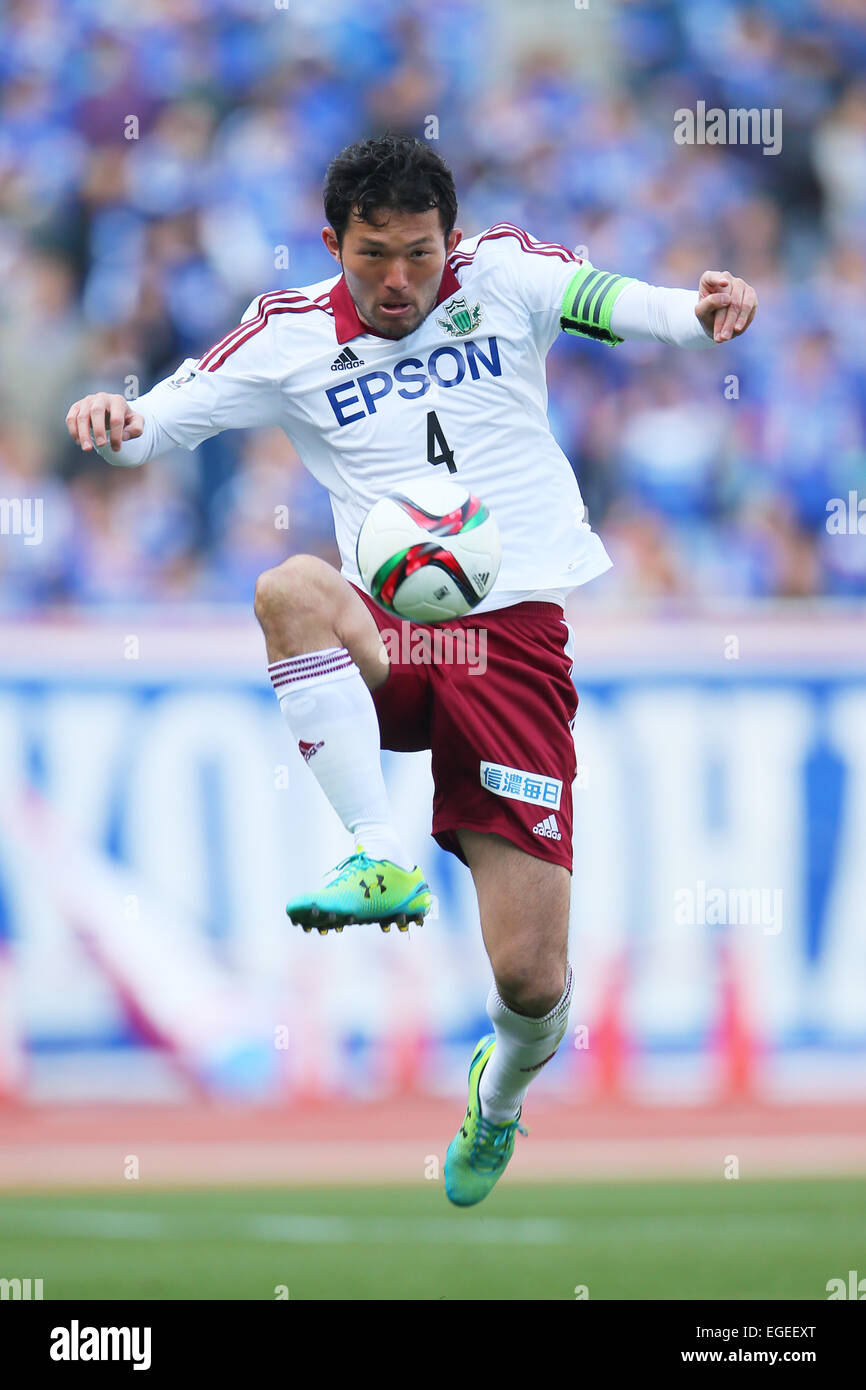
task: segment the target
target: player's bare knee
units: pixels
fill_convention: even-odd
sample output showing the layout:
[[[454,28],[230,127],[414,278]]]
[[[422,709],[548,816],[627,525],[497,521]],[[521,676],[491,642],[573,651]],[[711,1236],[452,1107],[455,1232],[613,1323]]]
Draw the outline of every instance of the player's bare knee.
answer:
[[[309,630],[311,625],[322,631],[333,628],[332,613],[335,606],[332,579],[339,578],[331,566],[316,556],[299,555],[290,557],[280,565],[263,572],[257,579],[254,602],[254,612],[266,635],[269,630],[280,629],[287,637],[292,633],[300,636],[299,629]]]
[[[516,961],[493,959],[493,968],[497,991],[505,1004],[515,1012],[528,1017],[541,1017],[552,1009],[562,996],[565,985],[565,966],[560,967],[559,963],[541,968],[536,964],[526,964]]]
[[[298,555],[261,574],[256,584],[254,609],[265,636],[269,660],[273,661],[328,647],[346,647],[369,688],[374,689],[388,677],[388,657],[375,622],[363,602],[348,582],[330,565],[316,556]]]

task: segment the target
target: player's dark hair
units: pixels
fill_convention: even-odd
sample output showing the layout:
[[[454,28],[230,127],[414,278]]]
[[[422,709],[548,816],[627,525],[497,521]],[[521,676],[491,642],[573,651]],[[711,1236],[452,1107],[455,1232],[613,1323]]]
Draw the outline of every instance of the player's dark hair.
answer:
[[[442,158],[424,142],[417,138],[390,133],[350,145],[334,158],[328,167],[324,190],[324,209],[340,246],[353,209],[363,221],[374,225],[372,214],[384,210],[415,213],[438,207],[445,240],[456,225],[457,199],[453,176]]]

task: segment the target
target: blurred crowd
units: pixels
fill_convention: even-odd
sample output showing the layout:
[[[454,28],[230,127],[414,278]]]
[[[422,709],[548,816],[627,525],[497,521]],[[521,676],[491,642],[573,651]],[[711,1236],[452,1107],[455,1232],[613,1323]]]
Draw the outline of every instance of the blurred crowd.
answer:
[[[0,25],[0,499],[43,499],[42,543],[0,534],[0,602],[5,609],[159,601],[249,601],[258,572],[300,549],[337,561],[328,500],[280,432],[229,433],[140,469],[112,468],[72,446],[63,423],[70,402],[94,389],[140,393],[229,330],[254,295],[334,274],[320,239],[322,181],[329,158],[351,140],[391,128],[434,139],[457,178],[461,225],[469,236],[504,218],[544,239],[587,248],[594,264],[660,284],[695,286],[703,268],[732,269],[759,289],[759,319],[742,341],[697,355],[628,343],[615,349],[562,337],[549,357],[550,417],[616,568],[583,592],[597,603],[637,596],[699,604],[727,598],[866,594],[866,541],[827,530],[828,501],[866,493],[866,14],[864,0],[620,0],[595,29],[593,60],[526,45],[512,64],[493,63],[498,8],[481,0],[363,0],[95,0],[8,0]],[[782,108],[782,153],[765,156],[759,146],[677,145],[673,112],[696,106]],[[290,530],[275,525],[276,509],[289,506]]]

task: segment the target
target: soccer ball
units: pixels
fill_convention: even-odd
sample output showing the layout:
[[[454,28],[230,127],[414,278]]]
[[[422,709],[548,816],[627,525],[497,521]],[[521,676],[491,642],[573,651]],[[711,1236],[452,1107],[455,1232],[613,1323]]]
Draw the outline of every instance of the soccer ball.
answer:
[[[382,607],[398,617],[427,624],[464,616],[486,596],[496,580],[501,560],[501,543],[497,524],[481,500],[457,483],[441,480],[424,480],[408,483],[406,489],[381,498],[368,513],[359,532],[356,550],[358,569],[370,594]]]

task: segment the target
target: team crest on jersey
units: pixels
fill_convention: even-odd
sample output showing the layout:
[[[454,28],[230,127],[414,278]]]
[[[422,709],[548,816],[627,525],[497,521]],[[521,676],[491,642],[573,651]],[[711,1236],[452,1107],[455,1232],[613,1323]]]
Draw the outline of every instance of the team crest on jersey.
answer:
[[[465,297],[459,297],[446,305],[444,311],[448,317],[444,319],[437,319],[437,324],[452,336],[464,336],[478,327],[483,313],[479,302],[470,308]]]

